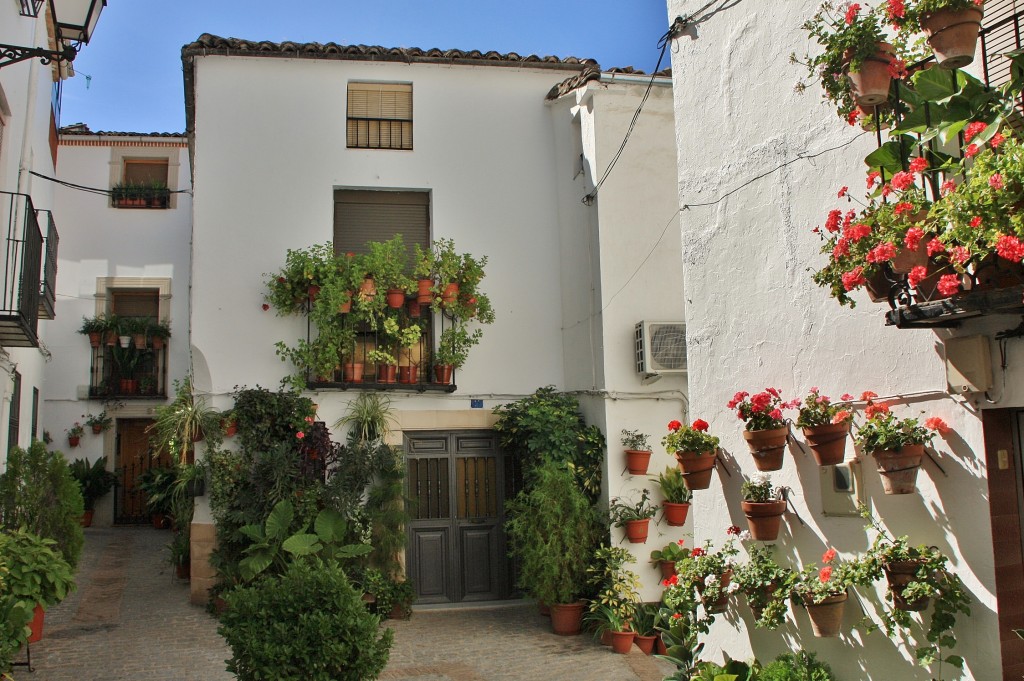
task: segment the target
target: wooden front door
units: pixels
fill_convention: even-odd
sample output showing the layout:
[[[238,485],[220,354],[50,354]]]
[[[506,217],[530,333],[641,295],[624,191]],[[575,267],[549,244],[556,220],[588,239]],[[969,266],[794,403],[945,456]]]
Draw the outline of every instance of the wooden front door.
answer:
[[[407,572],[417,589],[418,603],[436,603],[494,600],[508,597],[508,565],[504,530],[504,502],[505,470],[495,434],[490,431],[406,433],[408,495],[411,500],[407,562]]]
[[[162,451],[158,457],[154,457],[150,436],[145,430],[154,422],[150,419],[118,419],[117,423],[115,471],[118,477],[118,485],[115,498],[114,520],[115,524],[142,524],[150,522],[150,514],[146,507],[146,497],[138,486],[138,479],[146,471],[155,467],[168,467],[172,464],[169,455]]]

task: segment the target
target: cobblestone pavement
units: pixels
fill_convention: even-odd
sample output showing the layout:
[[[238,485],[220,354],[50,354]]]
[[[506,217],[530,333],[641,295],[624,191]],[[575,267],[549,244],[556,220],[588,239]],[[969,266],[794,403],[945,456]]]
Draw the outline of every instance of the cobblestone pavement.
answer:
[[[14,675],[16,681],[225,681],[235,678],[224,669],[230,651],[216,632],[217,622],[202,609],[188,603],[188,583],[175,578],[166,560],[169,532],[146,528],[88,529],[78,575],[78,590],[47,613],[43,640],[31,647],[35,674],[19,666]],[[381,679],[388,681],[509,681],[528,680],[589,681],[660,681],[669,669],[664,663],[644,656],[635,647],[629,655],[615,655],[586,636],[562,637],[551,635],[548,620],[538,615],[531,604],[482,609],[416,610],[409,621],[389,621],[396,634],[390,662]]]

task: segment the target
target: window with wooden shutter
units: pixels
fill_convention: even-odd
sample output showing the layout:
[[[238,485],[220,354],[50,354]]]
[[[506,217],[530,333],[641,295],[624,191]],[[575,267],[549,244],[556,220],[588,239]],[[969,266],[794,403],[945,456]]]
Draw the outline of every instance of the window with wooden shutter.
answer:
[[[411,150],[413,146],[412,121],[412,85],[396,83],[349,83],[347,102],[347,148],[393,149]]]
[[[122,183],[147,186],[160,185],[166,186],[168,181],[168,159],[125,159]]]
[[[333,241],[336,253],[367,253],[367,241],[386,241],[401,233],[409,252],[409,261],[412,262],[413,247],[417,244],[426,250],[430,243],[429,216],[429,194],[425,192],[408,192],[352,190],[335,190],[335,199]]]
[[[153,320],[159,319],[159,294],[157,290],[146,290],[117,290],[111,292],[111,312],[118,317],[142,318]]]

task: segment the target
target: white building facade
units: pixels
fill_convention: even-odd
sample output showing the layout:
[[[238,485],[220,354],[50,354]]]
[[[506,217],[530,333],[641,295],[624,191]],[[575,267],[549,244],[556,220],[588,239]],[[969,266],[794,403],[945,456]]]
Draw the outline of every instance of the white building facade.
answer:
[[[710,421],[712,433],[719,435],[731,477],[720,472],[711,490],[695,494],[695,541],[711,538],[720,546],[727,524],[745,525],[740,506],[740,484],[754,469],[735,413],[726,406],[736,392],[778,387],[786,400],[803,397],[812,386],[833,397],[873,390],[901,416],[939,416],[953,428],[950,436],[935,439],[936,465],[925,459],[914,495],[884,496],[873,459],[858,452],[863,480],[856,495],[894,536],[909,535],[912,544],[935,545],[951,557],[951,568],[964,582],[972,598],[971,616],[958,619],[956,653],[966,659],[964,679],[1020,678],[1022,648],[1010,629],[1020,626],[1021,562],[1019,410],[1024,406],[1020,365],[1024,349],[1018,339],[999,344],[994,334],[1018,325],[1018,315],[984,316],[951,329],[902,329],[884,324],[887,305],[872,304],[860,292],[855,310],[841,307],[811,280],[811,272],[824,264],[814,226],[822,224],[843,185],[859,195],[866,175],[861,159],[875,147],[874,137],[846,125],[821,100],[817,84],[801,95],[793,89],[805,69],[788,58],[813,48],[801,26],[820,5],[809,0],[790,4],[721,3],[671,42],[692,416]],[[865,612],[877,621],[885,587],[875,591],[860,589],[846,610],[843,639],[814,639],[803,608],[795,607],[779,632],[756,630],[746,608],[736,620],[719,618],[707,638],[706,656],[767,659],[798,646],[818,652],[843,679],[931,679],[936,671],[914,667],[912,646],[850,629]],[[865,552],[873,537],[862,519],[824,514],[836,495],[811,458],[794,445],[774,483],[790,487],[795,514],[789,512],[774,553],[782,565],[819,564],[828,546],[851,558]],[[987,393],[960,393],[947,385],[943,349],[948,338],[982,334],[996,359],[1005,350],[1005,362],[992,361],[993,389]],[[703,1],[669,0],[669,22],[700,10]]]

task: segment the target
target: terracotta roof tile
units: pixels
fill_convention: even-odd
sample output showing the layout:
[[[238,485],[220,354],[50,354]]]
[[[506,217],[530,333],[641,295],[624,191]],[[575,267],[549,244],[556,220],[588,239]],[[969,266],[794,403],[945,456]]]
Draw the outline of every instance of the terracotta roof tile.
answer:
[[[613,75],[619,74],[641,76],[653,76],[661,78],[671,78],[671,67],[661,70],[653,74],[649,74],[631,67],[616,67],[603,71],[599,67],[593,66],[564,80],[553,87],[546,96],[546,100],[553,100],[565,95],[579,88],[592,81],[600,81],[603,73]]]
[[[129,137],[174,137],[178,138],[185,137],[185,133],[181,132],[151,132],[147,133],[139,132],[113,131],[92,131],[87,124],[81,123],[77,123],[67,126],[62,127],[57,131],[61,135],[85,135],[106,136]]]

